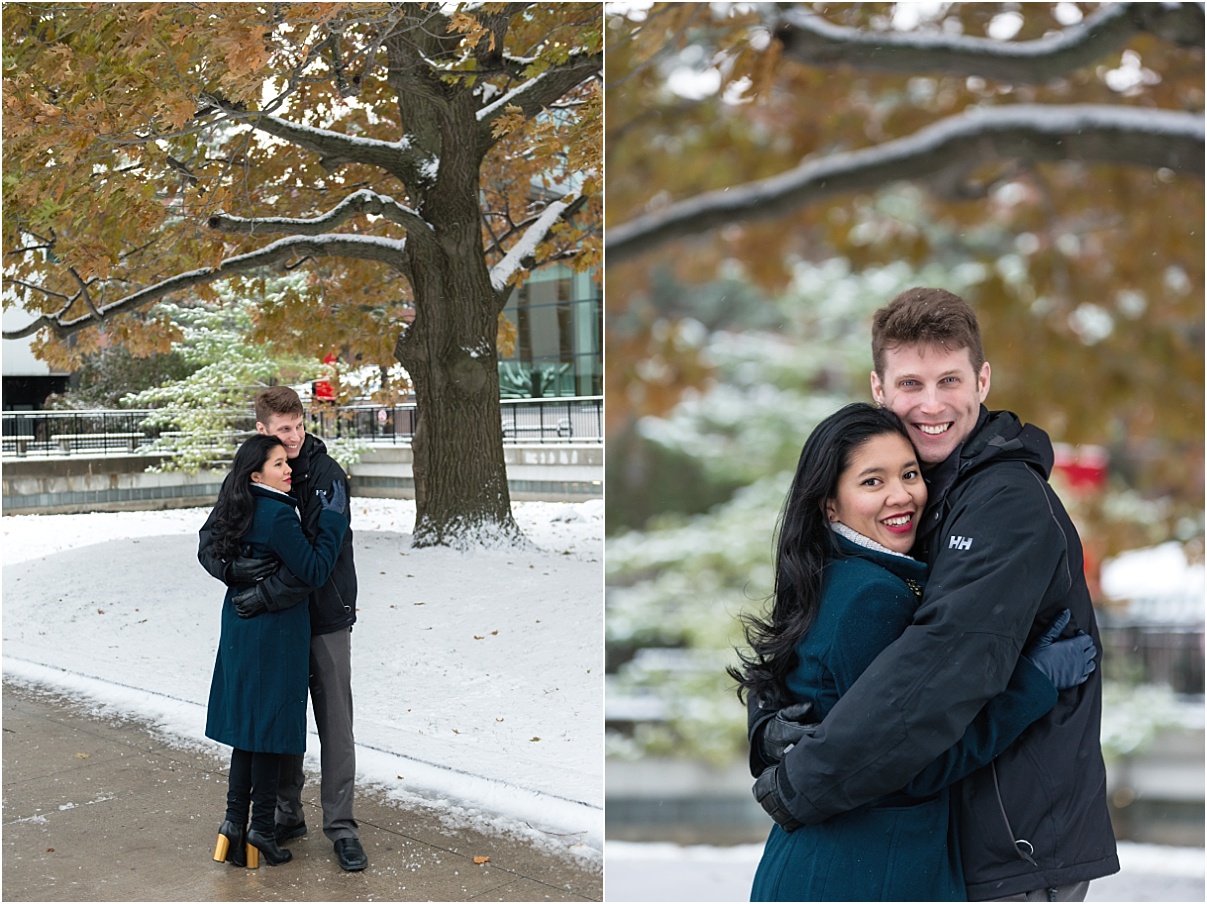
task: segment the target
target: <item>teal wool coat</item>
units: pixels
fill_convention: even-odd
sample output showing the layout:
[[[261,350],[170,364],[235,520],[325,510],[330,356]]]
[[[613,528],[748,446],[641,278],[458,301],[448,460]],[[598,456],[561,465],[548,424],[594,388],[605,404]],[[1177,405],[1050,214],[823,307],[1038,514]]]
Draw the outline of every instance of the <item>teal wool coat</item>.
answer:
[[[790,833],[773,826],[754,880],[751,901],[937,901],[966,899],[955,828],[952,824],[948,785],[993,759],[1057,702],[1057,690],[1039,670],[1021,657],[1008,689],[988,704],[960,742],[911,780],[903,776],[902,791]],[[823,577],[822,599],[817,616],[797,647],[798,663],[787,683],[795,702],[811,702],[822,719],[882,650],[898,638],[913,621],[928,571],[920,561],[871,550],[835,535],[839,553],[828,562]]]
[[[221,635],[211,684],[205,734],[208,738],[239,749],[268,753],[301,754],[305,751],[310,638],[309,606],[303,604],[245,619],[239,617],[231,598],[243,587],[227,589],[221,616]],[[348,520],[344,516],[324,511],[319,520],[319,533],[313,546],[302,532],[295,501],[289,496],[253,485],[256,507],[252,527],[242,539],[244,555],[277,557],[295,576],[316,588],[327,580],[338,555]]]

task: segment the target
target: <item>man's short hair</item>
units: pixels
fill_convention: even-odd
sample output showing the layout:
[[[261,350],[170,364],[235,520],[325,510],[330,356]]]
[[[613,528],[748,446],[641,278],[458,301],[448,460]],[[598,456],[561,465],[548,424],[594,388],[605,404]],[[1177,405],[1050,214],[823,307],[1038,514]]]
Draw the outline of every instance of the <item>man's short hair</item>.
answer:
[[[978,373],[985,361],[980,331],[975,312],[962,298],[943,289],[916,287],[904,291],[873,315],[872,332],[872,347],[874,370],[883,379],[885,351],[901,345],[924,344],[939,345],[948,351],[963,348],[968,350],[974,373]]]
[[[256,421],[260,423],[266,424],[273,415],[282,416],[304,415],[304,409],[299,396],[295,390],[287,386],[279,385],[261,390],[255,397],[254,401]]]

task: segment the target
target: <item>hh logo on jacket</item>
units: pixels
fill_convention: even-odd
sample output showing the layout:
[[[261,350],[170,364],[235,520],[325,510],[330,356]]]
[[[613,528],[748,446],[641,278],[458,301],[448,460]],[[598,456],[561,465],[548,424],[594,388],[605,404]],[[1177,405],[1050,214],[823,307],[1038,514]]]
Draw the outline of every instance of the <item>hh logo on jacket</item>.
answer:
[[[949,538],[949,549],[963,550],[967,550],[971,548],[974,538],[954,535]]]

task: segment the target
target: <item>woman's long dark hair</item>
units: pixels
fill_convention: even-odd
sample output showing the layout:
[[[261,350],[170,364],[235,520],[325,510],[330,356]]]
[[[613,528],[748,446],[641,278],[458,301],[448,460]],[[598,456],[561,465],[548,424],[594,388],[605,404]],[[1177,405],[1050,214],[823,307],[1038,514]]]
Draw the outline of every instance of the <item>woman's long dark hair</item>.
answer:
[[[743,669],[728,667],[728,673],[739,682],[738,697],[751,694],[787,701],[786,679],[797,664],[796,647],[813,621],[820,605],[822,574],[827,559],[837,550],[824,509],[826,502],[836,495],[840,476],[847,467],[854,451],[875,436],[894,433],[910,441],[904,426],[892,412],[864,403],[853,403],[841,409],[820,422],[805,442],[779,520],[772,610],[767,618],[748,615],[743,617],[746,640],[753,654],[738,650]]]
[[[223,482],[213,513],[211,532],[215,552],[221,559],[232,559],[240,554],[241,539],[250,530],[255,512],[255,499],[251,492],[251,473],[262,470],[272,449],[283,444],[277,436],[257,434],[247,439],[236,452],[231,470]]]

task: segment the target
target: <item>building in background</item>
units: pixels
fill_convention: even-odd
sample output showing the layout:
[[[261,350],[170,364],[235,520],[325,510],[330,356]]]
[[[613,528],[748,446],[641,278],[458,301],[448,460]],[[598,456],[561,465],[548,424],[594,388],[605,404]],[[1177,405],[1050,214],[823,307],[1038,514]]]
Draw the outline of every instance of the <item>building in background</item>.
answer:
[[[65,391],[68,385],[69,373],[52,371],[47,364],[37,359],[32,352],[33,337],[17,340],[4,340],[1,354],[3,382],[1,395],[3,410],[39,410],[48,395]],[[16,329],[28,323],[33,317],[22,308],[15,306],[4,309],[3,314],[3,329]]]
[[[514,356],[500,359],[500,387],[503,398],[533,398],[565,396],[597,396],[602,394],[602,299],[600,287],[592,272],[577,273],[560,262],[534,271],[521,288],[513,292],[503,313],[516,326],[517,338]]]

